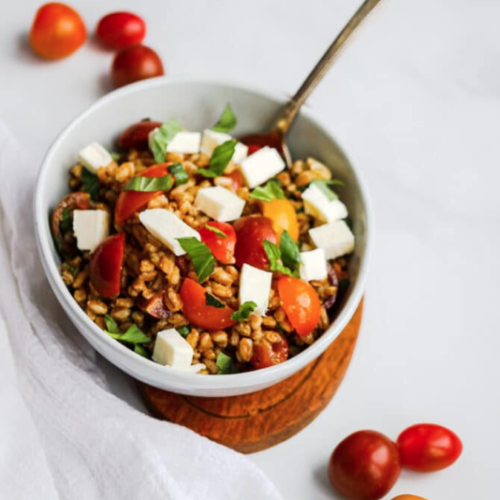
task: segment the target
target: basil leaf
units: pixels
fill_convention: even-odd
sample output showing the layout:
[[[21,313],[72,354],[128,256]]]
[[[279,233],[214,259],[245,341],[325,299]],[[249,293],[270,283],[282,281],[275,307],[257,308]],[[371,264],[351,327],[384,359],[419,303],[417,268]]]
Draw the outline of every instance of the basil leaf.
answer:
[[[280,247],[281,257],[283,264],[293,271],[295,274],[299,274],[299,268],[301,261],[300,253],[299,249],[297,245],[293,240],[287,231],[285,230],[281,236]]]
[[[99,181],[97,175],[91,172],[87,168],[82,168],[81,178],[82,182],[83,191],[89,194],[92,200],[95,201],[97,200],[99,188]]]
[[[231,319],[235,321],[241,322],[248,318],[251,313],[256,309],[257,305],[255,302],[251,301],[247,301],[240,305],[239,309],[235,312],[231,314]]]
[[[235,115],[229,103],[228,103],[222,113],[218,121],[212,128],[213,131],[225,133],[229,132],[235,128],[237,124],[237,120]]]
[[[207,223],[207,224],[204,225],[204,228],[214,233],[219,237],[223,238],[227,238],[227,235],[219,229],[214,226],[212,226]]]
[[[134,347],[134,352],[141,356],[146,357],[144,358],[149,358],[149,352],[141,345],[137,345],[137,343]]]
[[[205,177],[214,178],[222,175],[234,154],[237,141],[233,139],[231,139],[216,147],[213,152],[210,162],[209,168],[199,169],[195,172]]]
[[[136,177],[132,178],[130,182],[123,188],[123,191],[152,192],[161,191],[166,191],[172,188],[173,184],[172,175],[166,175],[166,176],[150,178],[151,177]]]
[[[294,276],[293,272],[282,264],[281,259],[281,253],[279,248],[273,243],[267,240],[263,240],[263,246],[267,256],[270,262],[270,269],[273,271],[279,271],[290,276]]]
[[[338,199],[338,195],[329,188],[329,186],[337,185],[342,186],[346,186],[343,182],[339,180],[314,180],[309,184],[313,184],[319,188],[327,197],[329,201],[332,201]]]
[[[183,238],[177,238],[177,240],[183,249],[188,255],[190,257],[196,272],[199,283],[203,282],[206,278],[210,276],[214,270],[215,266],[215,260],[209,248],[197,239],[193,237],[185,237]]]
[[[205,295],[206,300],[205,305],[217,308],[225,308],[225,304],[218,299],[214,296],[206,292]]]
[[[237,372],[236,366],[232,358],[225,354],[221,352],[218,356],[216,360],[216,364],[219,368],[218,374],[232,374]]]
[[[62,212],[62,216],[60,224],[60,228],[63,233],[70,232],[73,230],[71,211],[70,207],[65,207]]]
[[[168,143],[173,139],[176,134],[182,130],[180,124],[176,120],[172,120],[162,124],[154,133],[151,143],[151,147],[154,158],[157,163],[162,163],[165,161],[165,157]]]
[[[176,328],[176,329],[179,334],[185,338],[190,333],[191,329],[191,325],[185,325],[181,326]]]
[[[106,314],[105,317],[105,322],[107,330],[110,333],[116,333],[121,334],[121,331],[118,325],[114,319],[108,314]]]
[[[114,161],[119,161],[121,159],[121,155],[119,153],[111,152],[110,151],[110,155]]]
[[[256,187],[250,194],[249,198],[269,202],[275,199],[284,199],[285,197],[283,192],[277,179],[272,179],[267,182],[265,186],[261,187]]]
[[[60,255],[62,255],[64,254],[63,247],[63,241],[61,237],[53,235],[53,239],[56,247]]]
[[[189,179],[189,175],[180,163],[175,163],[177,164],[171,165],[168,169],[168,171],[173,175],[175,179],[175,183],[177,186],[180,185],[187,183]]]
[[[145,117],[147,118],[144,118],[139,121],[144,122],[152,121],[150,117]]]
[[[148,336],[144,334],[136,324],[133,324],[123,335],[122,333],[120,340],[127,343],[136,344],[141,344],[148,343],[152,340]]]

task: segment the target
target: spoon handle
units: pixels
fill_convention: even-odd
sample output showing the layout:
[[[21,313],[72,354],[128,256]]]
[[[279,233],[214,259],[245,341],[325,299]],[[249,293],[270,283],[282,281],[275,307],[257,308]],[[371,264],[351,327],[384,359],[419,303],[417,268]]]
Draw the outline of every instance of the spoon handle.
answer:
[[[276,124],[275,128],[284,136],[292,124],[300,108],[312,91],[325,75],[328,71],[336,58],[352,35],[368,15],[382,0],[365,0],[340,33],[311,72],[307,78],[283,110]]]

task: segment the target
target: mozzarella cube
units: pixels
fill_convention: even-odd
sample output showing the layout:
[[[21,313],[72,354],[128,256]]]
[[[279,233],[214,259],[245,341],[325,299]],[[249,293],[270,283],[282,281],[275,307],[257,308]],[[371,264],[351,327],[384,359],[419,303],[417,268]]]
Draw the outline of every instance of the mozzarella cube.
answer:
[[[181,368],[177,368],[178,370],[189,373],[195,373],[195,374],[201,371],[202,370],[206,369],[206,365],[202,363],[198,363],[187,367]]]
[[[311,183],[307,189],[302,194],[302,198],[304,202],[304,208],[306,213],[318,219],[323,222],[332,222],[347,217],[348,214],[346,206],[338,199],[330,200],[326,194],[315,184]]]
[[[260,315],[265,315],[268,307],[268,303],[272,280],[272,273],[264,271],[244,263],[241,272],[240,281],[239,300],[241,305],[247,302],[252,301],[256,303],[257,307],[254,312]]]
[[[176,238],[193,237],[200,240],[200,236],[198,232],[185,223],[171,211],[162,208],[145,210],[138,215],[141,222],[151,234],[159,240],[173,252],[177,257],[186,253],[182,248]]]
[[[327,276],[327,264],[324,250],[321,247],[314,250],[300,253],[302,263],[300,265],[300,275],[303,280],[307,281],[318,280],[324,280]]]
[[[156,337],[154,349],[152,357],[155,362],[163,365],[167,365],[173,368],[185,370],[190,368],[193,358],[193,349],[189,343],[174,329],[169,329],[158,332]]]
[[[210,217],[218,221],[223,222],[232,221],[238,219],[241,215],[246,201],[227,189],[219,186],[202,188],[198,192],[195,201],[196,208],[200,210]]]
[[[355,247],[355,241],[354,236],[347,224],[342,220],[338,220],[309,230],[309,235],[316,246],[323,249],[327,260],[336,258],[353,252]]]
[[[235,147],[235,151],[232,158],[232,161],[236,164],[240,165],[244,159],[246,159],[248,155],[248,146],[242,143],[238,142]]]
[[[218,146],[232,139],[231,135],[214,131],[209,129],[205,129],[202,138],[200,152],[212,157],[214,149]],[[234,163],[239,164],[248,156],[248,146],[238,142],[235,147],[235,151],[233,155],[232,160]]]
[[[200,148],[201,134],[198,132],[185,132],[181,131],[176,134],[173,138],[167,145],[167,152],[177,153],[182,154],[194,154],[200,152]]]
[[[77,158],[78,162],[83,166],[93,173],[97,173],[97,171],[100,167],[104,167],[110,164],[113,160],[110,154],[103,146],[96,142],[93,142],[84,148],[78,153]]]
[[[241,171],[249,188],[253,188],[265,182],[280,172],[285,168],[285,163],[277,150],[266,146],[248,157],[241,162]]]
[[[89,250],[92,252],[109,234],[110,220],[109,213],[104,210],[73,210],[73,228],[77,242],[78,249],[84,251]]]

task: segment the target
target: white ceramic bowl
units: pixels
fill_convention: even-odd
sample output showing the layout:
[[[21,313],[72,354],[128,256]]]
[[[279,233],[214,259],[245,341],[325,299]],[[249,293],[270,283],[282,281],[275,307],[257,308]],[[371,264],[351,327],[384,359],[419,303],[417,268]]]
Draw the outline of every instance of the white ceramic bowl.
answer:
[[[37,239],[42,262],[52,289],[71,320],[82,334],[100,354],[131,376],[148,384],[178,393],[201,396],[229,396],[252,392],[272,385],[288,377],[307,365],[326,349],[350,320],[360,301],[364,290],[371,239],[371,216],[366,190],[358,172],[352,167],[327,130],[309,109],[303,109],[287,139],[294,159],[313,156],[329,166],[336,177],[345,181],[347,187],[342,189],[341,195],[349,210],[356,239],[356,250],[350,261],[352,284],[332,325],[314,344],[298,355],[283,363],[269,368],[239,374],[219,376],[204,376],[184,373],[162,366],[137,355],[101,331],[79,307],[62,281],[58,272],[59,258],[52,240],[49,224],[49,213],[67,191],[68,170],[75,162],[77,152],[94,139],[113,151],[116,138],[127,126],[146,117],[165,121],[174,117],[189,130],[201,130],[213,124],[228,101],[232,104],[238,119],[238,126],[235,135],[267,130],[286,99],[284,95],[247,86],[206,79],[186,78],[157,78],[131,85],[106,95],[72,121],[58,136],[46,154],[39,175],[35,198],[35,215]]]

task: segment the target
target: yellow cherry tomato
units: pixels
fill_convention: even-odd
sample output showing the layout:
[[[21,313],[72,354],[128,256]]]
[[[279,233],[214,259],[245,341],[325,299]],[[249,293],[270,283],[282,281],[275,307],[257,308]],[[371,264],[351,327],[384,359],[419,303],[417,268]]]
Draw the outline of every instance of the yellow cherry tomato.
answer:
[[[427,500],[422,497],[413,495],[404,494],[393,498],[392,500]]]
[[[290,201],[286,199],[275,199],[269,202],[262,202],[263,215],[271,219],[278,238],[278,245],[284,229],[286,230],[294,241],[297,241],[299,237],[299,228],[295,209]]]

